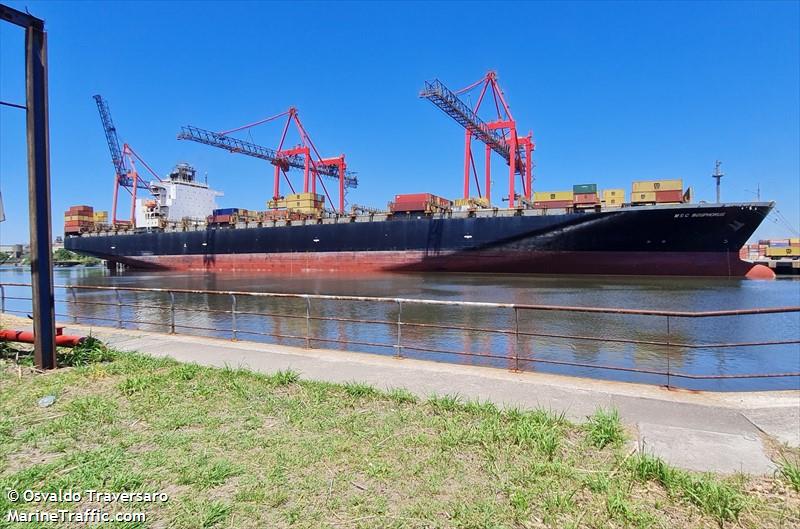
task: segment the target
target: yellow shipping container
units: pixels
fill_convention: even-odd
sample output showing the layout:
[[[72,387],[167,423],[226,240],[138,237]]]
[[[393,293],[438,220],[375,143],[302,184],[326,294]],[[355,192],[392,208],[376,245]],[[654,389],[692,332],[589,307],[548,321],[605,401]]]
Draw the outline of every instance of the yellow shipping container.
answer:
[[[674,180],[664,180],[642,181],[634,181],[632,189],[634,193],[660,191],[666,191],[683,190],[683,186],[681,178]]]
[[[559,201],[563,201],[567,200],[572,201],[574,197],[573,191],[558,191],[554,192],[534,192],[534,202]]]
[[[800,238],[790,238],[790,244],[792,245],[796,245],[800,244]]]
[[[489,201],[485,198],[471,198],[464,199],[457,199],[453,202],[455,206],[473,206],[485,208],[489,207]]]
[[[789,256],[791,257],[800,256],[800,247],[790,247],[770,247],[766,249],[766,256],[771,257],[780,257]]]
[[[285,198],[287,201],[302,200],[311,200],[324,201],[324,195],[311,193],[309,192],[307,193],[300,193],[287,195]]]
[[[98,221],[102,221],[107,220],[109,214],[105,211],[95,211],[93,215],[94,220],[100,222]]]
[[[656,194],[654,190],[650,192],[636,192],[632,193],[631,202],[634,203],[641,203],[656,202]]]

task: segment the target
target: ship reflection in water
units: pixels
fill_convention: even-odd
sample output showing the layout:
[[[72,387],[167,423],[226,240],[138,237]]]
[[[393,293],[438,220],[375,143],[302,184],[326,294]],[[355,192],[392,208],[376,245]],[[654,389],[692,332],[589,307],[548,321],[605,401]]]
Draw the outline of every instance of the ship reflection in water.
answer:
[[[514,329],[514,312],[504,309],[413,305],[403,307],[403,321],[436,324],[436,328],[402,327],[403,357],[513,369],[516,346],[523,370],[656,384],[666,384],[665,376],[525,361],[531,358],[666,372],[668,351],[671,372],[701,375],[800,372],[800,344],[776,345],[766,347],[694,348],[557,338],[566,335],[642,341],[666,341],[666,318],[633,315],[519,311],[519,330],[548,336],[520,336],[518,346],[514,335],[452,329],[457,326],[478,329]],[[100,269],[55,270],[56,284],[90,285],[367,296],[508,303],[699,311],[799,305],[800,280],[753,281],[711,278],[666,278],[591,276],[536,276],[457,274],[314,275],[212,274],[133,272],[112,276]],[[670,342],[683,344],[797,340],[800,332],[800,313],[698,319],[670,319]],[[306,329],[304,300],[236,297],[238,339],[304,346]],[[397,330],[390,325],[311,320],[314,347],[339,348],[394,356]],[[230,296],[176,295],[176,306],[196,309],[176,311],[177,332],[231,338]],[[397,320],[397,306],[393,304],[313,300],[311,317],[334,317],[346,320]],[[141,306],[122,308],[123,319],[146,323],[139,325],[142,330],[167,331],[169,297],[157,293],[122,293],[123,301]],[[671,385],[700,390],[755,390],[800,389],[799,377],[701,380],[671,378]],[[112,305],[79,305],[78,314],[81,321],[114,326],[118,308]],[[27,270],[0,267],[0,282],[30,282]],[[80,299],[116,303],[115,292],[80,292]],[[491,355],[496,358],[421,351],[413,347]],[[76,307],[58,303],[57,313],[73,315]],[[23,309],[24,302],[9,300],[6,307]],[[336,340],[380,345],[342,345]],[[304,337],[278,339],[264,334]],[[56,299],[65,299],[64,290],[59,290]]]

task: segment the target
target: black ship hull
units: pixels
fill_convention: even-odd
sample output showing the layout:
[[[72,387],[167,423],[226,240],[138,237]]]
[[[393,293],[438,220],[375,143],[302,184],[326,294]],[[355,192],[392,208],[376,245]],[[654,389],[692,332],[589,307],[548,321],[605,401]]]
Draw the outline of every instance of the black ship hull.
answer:
[[[148,268],[210,271],[237,270],[281,272],[322,271],[442,271],[512,273],[745,276],[754,265],[739,259],[739,251],[772,208],[772,203],[744,203],[628,207],[598,212],[555,214],[532,210],[515,215],[504,212],[479,211],[477,216],[418,215],[396,216],[386,220],[340,218],[335,222],[310,221],[266,227],[204,229],[195,231],[84,235],[65,239],[66,249],[139,268]]]

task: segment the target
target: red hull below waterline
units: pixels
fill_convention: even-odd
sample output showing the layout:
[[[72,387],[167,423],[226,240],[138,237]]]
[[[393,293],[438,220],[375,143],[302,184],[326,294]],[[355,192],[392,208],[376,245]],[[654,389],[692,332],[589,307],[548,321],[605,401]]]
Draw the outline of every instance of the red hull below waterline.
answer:
[[[730,252],[568,252],[471,252],[462,254],[432,255],[417,251],[400,251],[396,252],[334,252],[264,253],[201,255],[169,255],[126,257],[118,260],[134,268],[211,272],[228,271],[288,273],[321,272],[341,273],[398,272],[524,273],[531,274],[652,275],[745,277],[753,274],[754,264],[740,259],[738,253]],[[764,274],[760,278],[769,278]]]

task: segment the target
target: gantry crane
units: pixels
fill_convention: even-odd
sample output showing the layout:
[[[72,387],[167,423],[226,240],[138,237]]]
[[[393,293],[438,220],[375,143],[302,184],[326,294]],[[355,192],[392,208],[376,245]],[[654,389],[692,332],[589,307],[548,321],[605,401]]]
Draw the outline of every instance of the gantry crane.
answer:
[[[523,137],[518,136],[516,123],[497,80],[496,72],[490,71],[479,80],[460,90],[453,92],[437,79],[426,83],[419,96],[430,101],[465,128],[465,146],[463,198],[470,199],[470,171],[473,175],[479,196],[481,192],[472,152],[472,141],[473,137],[485,143],[485,198],[491,201],[491,151],[499,154],[509,165],[509,206],[513,208],[517,197],[515,190],[515,176],[520,173],[523,188],[524,204],[530,201],[532,192],[532,155],[535,145],[531,133]],[[487,123],[477,115],[489,89],[491,89],[497,115],[496,119]],[[481,87],[477,102],[473,108],[459,98],[459,95]]]
[[[111,220],[113,226],[121,223],[117,216],[117,209],[119,189],[124,188],[131,196],[131,214],[130,225],[135,228],[135,208],[137,189],[150,190],[149,184],[139,177],[134,160],[139,160],[143,165],[157,180],[162,181],[159,177],[139,155],[126,143],[121,148],[115,127],[113,123],[108,105],[101,95],[94,95],[94,99],[97,105],[115,172]]]
[[[252,123],[221,132],[215,132],[192,126],[183,126],[177,139],[189,140],[224,149],[232,153],[239,153],[268,161],[274,166],[273,200],[277,201],[281,198],[280,189],[280,177],[282,173],[293,193],[294,189],[286,173],[291,168],[302,169],[304,174],[303,185],[303,192],[316,193],[316,185],[319,180],[330,204],[333,202],[321,178],[323,176],[337,179],[339,187],[338,210],[340,214],[344,214],[344,202],[345,188],[356,188],[357,179],[354,173],[347,171],[344,154],[331,158],[322,158],[301,122],[296,107],[290,107],[287,111]],[[230,136],[234,133],[276,120],[282,117],[287,117],[277,149],[272,149]],[[283,148],[291,123],[296,125],[301,143],[291,148]]]

